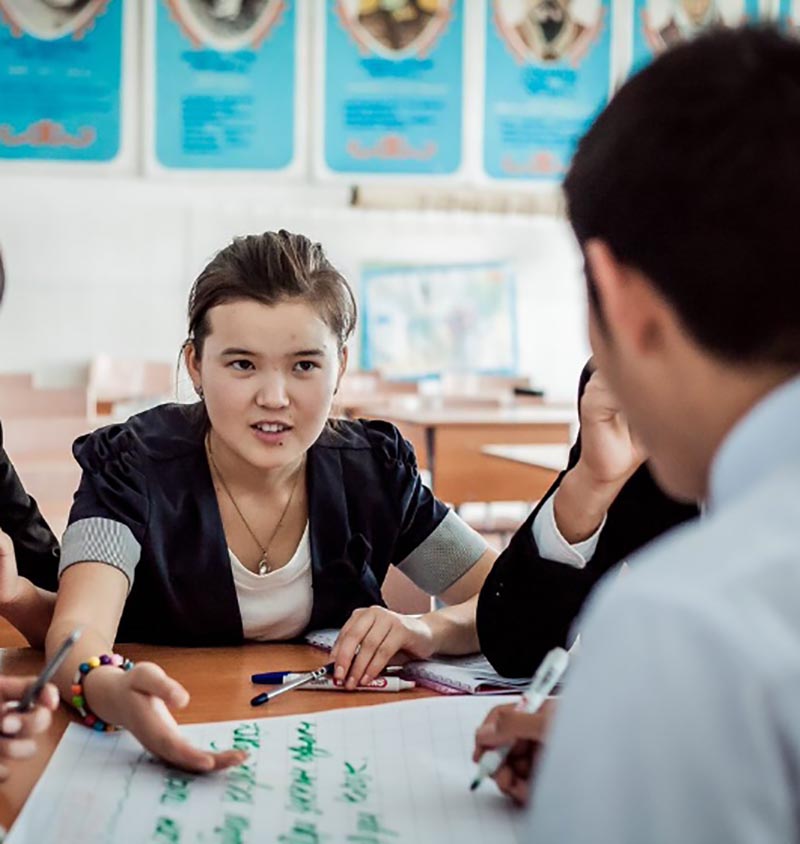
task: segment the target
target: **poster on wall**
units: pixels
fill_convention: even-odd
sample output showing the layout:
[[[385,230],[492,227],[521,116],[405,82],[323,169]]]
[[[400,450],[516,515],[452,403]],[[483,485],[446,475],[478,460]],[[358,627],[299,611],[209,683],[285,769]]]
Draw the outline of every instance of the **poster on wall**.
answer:
[[[786,32],[792,34],[796,37],[800,38],[800,0],[779,0],[778,13],[779,27]]]
[[[760,0],[634,0],[633,7],[634,20],[633,33],[633,70],[639,69],[656,55],[671,46],[694,37],[709,28],[720,25],[733,27],[758,21],[760,17]]]
[[[610,94],[612,26],[610,0],[488,0],[487,5],[484,89],[483,170],[490,178],[510,180],[559,180],[565,173],[577,141],[606,102]]]
[[[149,46],[149,143],[148,166],[149,171],[226,171],[293,172],[298,168],[297,77],[298,10],[296,0],[151,0],[147,31]]]
[[[127,28],[132,23],[122,0],[0,0],[0,88],[2,99],[0,114],[0,160],[86,164],[119,163],[123,147],[123,84],[125,57],[123,17]]]
[[[318,88],[322,94],[318,107],[323,128],[317,153],[318,169],[322,175],[345,174],[401,175],[409,174],[446,176],[457,173],[462,164],[463,0],[326,0],[324,22],[320,28],[321,72]]]
[[[362,369],[377,370],[387,377],[402,379],[420,378],[444,373],[513,374],[517,368],[514,276],[510,266],[500,263],[427,266],[392,265],[368,265],[363,268],[361,278],[362,325],[360,343]]]

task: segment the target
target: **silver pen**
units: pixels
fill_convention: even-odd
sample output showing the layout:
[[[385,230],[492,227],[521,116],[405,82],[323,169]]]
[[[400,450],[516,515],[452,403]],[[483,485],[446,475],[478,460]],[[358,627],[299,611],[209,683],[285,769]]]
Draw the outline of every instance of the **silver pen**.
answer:
[[[251,706],[259,706],[279,696],[315,680],[320,679],[333,672],[334,663],[332,662],[313,671],[302,675],[296,679],[289,683],[281,686],[274,691],[261,693],[251,699]]]

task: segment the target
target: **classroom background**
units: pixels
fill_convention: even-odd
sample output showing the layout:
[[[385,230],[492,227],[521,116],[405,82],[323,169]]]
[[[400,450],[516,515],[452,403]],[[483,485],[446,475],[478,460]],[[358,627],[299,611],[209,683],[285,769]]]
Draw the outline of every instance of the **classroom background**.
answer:
[[[392,31],[382,26],[382,3],[332,0],[0,0],[0,240],[7,276],[7,293],[0,315],[0,408],[6,449],[57,533],[63,528],[78,475],[68,450],[75,435],[163,399],[190,398],[176,371],[190,284],[209,257],[235,235],[285,227],[319,240],[355,288],[361,313],[340,412],[392,417],[415,445],[438,495],[464,508],[509,498],[517,509],[477,509],[474,522],[502,542],[553,476],[569,441],[577,379],[587,356],[581,258],[565,220],[559,185],[578,137],[622,79],[667,42],[680,21],[678,0],[555,0],[549,4],[564,17],[557,37],[543,39],[535,21],[539,3],[513,0],[445,0],[398,3],[400,22]],[[788,0],[709,0],[706,11],[727,22],[776,17],[791,27],[797,13]],[[557,445],[528,462],[486,453],[488,446]],[[432,412],[461,414],[461,427],[433,425]],[[512,387],[527,386],[544,397],[513,395]]]

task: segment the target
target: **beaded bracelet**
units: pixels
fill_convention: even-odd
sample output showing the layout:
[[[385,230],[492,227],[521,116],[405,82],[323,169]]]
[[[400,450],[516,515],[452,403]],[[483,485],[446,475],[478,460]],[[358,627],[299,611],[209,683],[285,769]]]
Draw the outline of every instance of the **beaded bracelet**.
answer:
[[[132,661],[117,654],[95,656],[80,664],[73,680],[71,689],[72,695],[71,701],[81,717],[83,724],[90,728],[99,732],[111,732],[120,728],[105,722],[89,710],[86,701],[83,686],[85,676],[95,668],[108,665],[118,667],[127,672],[135,665]]]

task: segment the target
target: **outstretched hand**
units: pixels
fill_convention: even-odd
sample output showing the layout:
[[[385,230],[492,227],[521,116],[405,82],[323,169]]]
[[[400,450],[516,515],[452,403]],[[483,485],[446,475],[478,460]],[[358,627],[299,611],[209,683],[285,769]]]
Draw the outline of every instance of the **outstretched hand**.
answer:
[[[217,752],[205,751],[194,746],[181,735],[177,723],[170,710],[184,708],[189,702],[189,693],[182,685],[167,675],[158,665],[148,662],[137,663],[130,671],[96,669],[87,676],[86,681],[94,680],[88,691],[88,703],[102,716],[110,709],[116,716],[115,721],[130,731],[148,751],[174,767],[196,773],[206,773],[241,764],[247,756],[246,752],[235,750]]]

